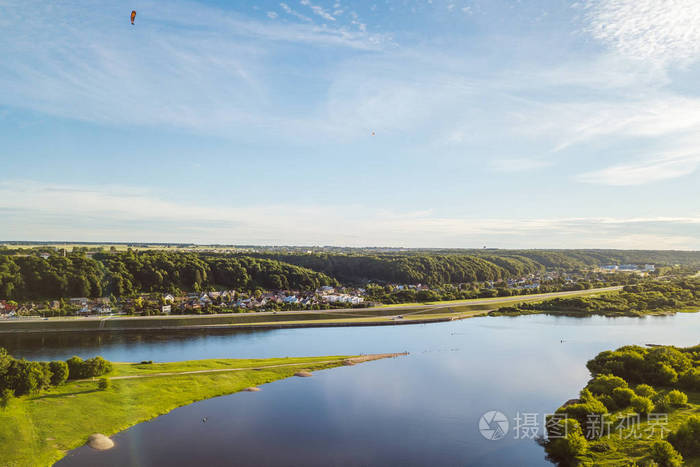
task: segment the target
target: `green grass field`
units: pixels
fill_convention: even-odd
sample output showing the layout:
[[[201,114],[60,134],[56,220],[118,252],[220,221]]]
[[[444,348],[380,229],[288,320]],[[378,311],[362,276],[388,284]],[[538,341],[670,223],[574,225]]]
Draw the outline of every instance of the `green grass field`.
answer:
[[[0,409],[0,466],[48,466],[60,459],[67,451],[84,444],[91,433],[101,433],[109,436],[136,424],[166,413],[178,407],[201,400],[233,393],[251,386],[256,386],[292,376],[301,369],[314,371],[343,365],[346,356],[261,359],[225,359],[146,364],[116,363],[110,377],[148,376],[142,378],[112,379],[112,387],[103,391],[97,389],[97,382],[92,380],[74,381],[37,395],[13,399],[5,410]],[[241,370],[165,376],[153,376],[154,373],[228,369],[236,368]]]

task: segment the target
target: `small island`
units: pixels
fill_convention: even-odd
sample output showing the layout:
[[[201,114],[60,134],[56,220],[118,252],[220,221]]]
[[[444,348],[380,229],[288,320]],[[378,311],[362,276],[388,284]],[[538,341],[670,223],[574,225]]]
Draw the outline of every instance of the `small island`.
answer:
[[[100,357],[83,360],[75,356],[66,361],[36,362],[13,358],[0,348],[0,464],[15,466],[36,466],[51,465],[65,455],[68,451],[88,442],[90,436],[95,434],[108,436],[193,402],[246,390],[254,392],[260,385],[293,376],[298,373],[309,375],[316,371],[341,366],[349,366],[368,361],[398,356],[403,354],[256,359],[217,359],[161,363],[146,361],[135,363],[110,362]]]
[[[670,346],[626,346],[613,351],[604,351],[588,362],[587,367],[593,377],[581,392],[579,398],[568,401],[547,419],[548,439],[543,442],[549,458],[561,465],[654,465],[670,467],[685,465],[700,465],[700,345],[687,348],[678,348]]]

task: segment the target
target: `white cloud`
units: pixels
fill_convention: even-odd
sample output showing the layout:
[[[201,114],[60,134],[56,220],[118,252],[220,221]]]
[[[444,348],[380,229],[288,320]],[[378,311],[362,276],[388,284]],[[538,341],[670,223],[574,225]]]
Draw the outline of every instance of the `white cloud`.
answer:
[[[320,6],[314,5],[308,0],[301,0],[300,3],[305,6],[309,7],[315,14],[329,21],[336,21],[336,18],[334,17],[324,9]]]
[[[374,245],[420,247],[478,247],[484,244],[496,247],[576,247],[674,248],[700,249],[700,215],[683,217],[614,218],[463,218],[434,216],[430,211],[389,211],[357,205],[263,205],[242,207],[183,204],[164,200],[146,190],[116,186],[112,187],[51,185],[25,180],[0,182],[0,210],[8,224],[2,235],[7,239],[47,240],[135,241],[191,242],[208,243],[299,244],[366,246]]]
[[[682,65],[696,61],[700,56],[700,3],[696,0],[594,0],[589,5],[587,16],[590,22],[589,31],[592,35],[624,56],[653,63],[661,66],[676,63]]]
[[[313,21],[308,17],[302,14],[291,8],[288,4],[284,3],[280,3],[280,7],[288,14],[297,18],[303,21],[309,22]]]
[[[687,153],[679,153],[663,154],[652,159],[635,161],[628,163],[615,165],[599,170],[589,172],[578,175],[577,179],[584,182],[620,186],[638,185],[671,179],[692,174],[700,165],[700,149]]]
[[[267,14],[268,17],[272,19],[276,19],[278,16],[278,14],[276,12],[272,11],[268,11]]]

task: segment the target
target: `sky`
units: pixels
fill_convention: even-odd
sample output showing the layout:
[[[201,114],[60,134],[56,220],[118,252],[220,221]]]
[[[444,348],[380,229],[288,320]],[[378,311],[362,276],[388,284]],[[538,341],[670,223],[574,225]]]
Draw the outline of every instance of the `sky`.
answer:
[[[700,2],[689,0],[506,1],[502,0],[265,1],[97,0],[0,0],[0,240],[97,241],[421,247],[700,249]],[[137,11],[135,26],[128,21],[132,9]]]

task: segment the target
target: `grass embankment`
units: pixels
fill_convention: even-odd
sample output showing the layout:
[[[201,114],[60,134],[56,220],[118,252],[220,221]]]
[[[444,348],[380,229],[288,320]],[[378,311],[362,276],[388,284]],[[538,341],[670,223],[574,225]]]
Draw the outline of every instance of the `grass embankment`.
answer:
[[[149,364],[115,363],[113,371],[106,376],[112,377],[111,387],[106,390],[98,390],[96,381],[87,380],[73,381],[37,395],[25,396],[12,400],[7,408],[0,411],[0,466],[35,466],[50,465],[65,455],[66,451],[83,445],[91,433],[102,433],[108,436],[177,408],[197,401],[227,394],[292,376],[301,369],[313,371],[361,362],[346,356],[327,357],[260,359],[222,359]],[[162,376],[154,375],[158,373],[180,373],[203,370],[208,372]]]

